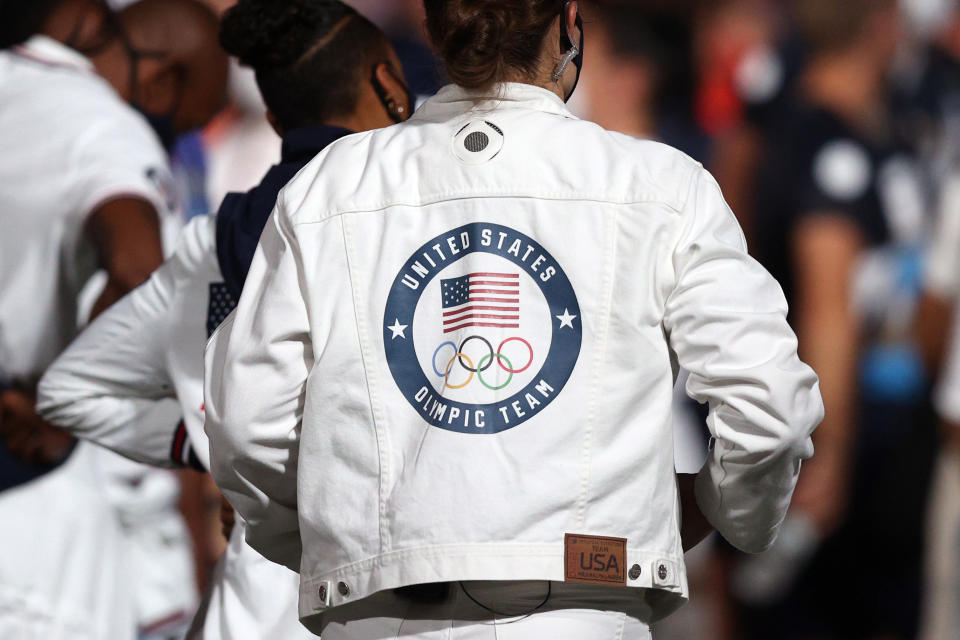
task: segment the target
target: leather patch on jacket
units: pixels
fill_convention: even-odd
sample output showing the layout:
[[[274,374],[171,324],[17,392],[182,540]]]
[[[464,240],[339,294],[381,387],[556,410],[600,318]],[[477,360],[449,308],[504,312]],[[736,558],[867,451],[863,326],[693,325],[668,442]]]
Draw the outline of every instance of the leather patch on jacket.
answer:
[[[565,534],[565,582],[626,586],[626,539],[620,538],[570,534]]]

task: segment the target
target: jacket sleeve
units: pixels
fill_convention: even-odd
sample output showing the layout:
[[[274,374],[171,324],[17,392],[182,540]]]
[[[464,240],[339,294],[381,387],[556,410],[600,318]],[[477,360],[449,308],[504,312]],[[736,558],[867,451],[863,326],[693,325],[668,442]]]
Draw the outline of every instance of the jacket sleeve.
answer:
[[[672,257],[676,283],[665,304],[664,329],[680,364],[690,372],[686,392],[698,402],[709,403],[708,425],[714,445],[696,481],[697,502],[707,519],[731,544],[747,552],[760,552],[771,546],[788,508],[803,460],[813,456],[811,434],[824,416],[817,375],[798,358],[796,336],[786,321],[787,305],[778,283],[747,254],[742,232],[713,178],[701,169],[695,175]]]
[[[168,329],[169,304],[173,286],[172,266],[169,262],[151,276],[149,280],[99,316],[50,367],[40,381],[38,393],[38,412],[49,422],[70,431],[76,436],[98,444],[136,461],[162,467],[179,466],[171,457],[171,446],[181,414],[165,364]]]
[[[306,306],[300,286],[300,268],[293,232],[283,212],[282,198],[268,221],[255,254],[237,309],[213,336],[207,348],[205,375],[205,427],[210,443],[211,473],[228,500],[247,522],[246,539],[252,547],[271,560],[299,572],[301,549],[297,509],[297,473],[300,431],[307,376],[313,363]]]

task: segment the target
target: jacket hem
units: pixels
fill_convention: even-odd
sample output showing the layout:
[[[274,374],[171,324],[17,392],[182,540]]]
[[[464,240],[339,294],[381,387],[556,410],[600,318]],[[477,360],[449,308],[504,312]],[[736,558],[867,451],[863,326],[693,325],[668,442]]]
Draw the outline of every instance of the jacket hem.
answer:
[[[431,546],[399,550],[367,558],[332,571],[315,573],[302,566],[299,606],[300,619],[316,615],[328,609],[360,600],[380,591],[416,584],[442,582],[484,580],[539,580],[564,581],[564,556],[562,544],[490,544],[479,543]],[[659,617],[676,609],[688,599],[688,585],[682,556],[632,548],[627,548],[626,566],[622,570],[627,573],[626,588],[654,589],[664,593],[656,598]]]

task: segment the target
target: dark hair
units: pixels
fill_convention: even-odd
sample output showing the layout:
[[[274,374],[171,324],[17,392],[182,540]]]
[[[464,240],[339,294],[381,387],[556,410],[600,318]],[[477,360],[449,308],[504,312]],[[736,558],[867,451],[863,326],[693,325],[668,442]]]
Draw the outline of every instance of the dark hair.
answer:
[[[6,48],[23,42],[40,31],[49,15],[64,0],[0,0],[0,48]]]
[[[323,123],[334,117],[349,115],[357,108],[360,84],[372,74],[375,63],[384,59],[388,44],[382,32],[352,8],[337,0],[241,0],[226,12],[221,22],[220,41],[225,50],[255,71],[258,85],[267,105],[285,130]]]
[[[427,29],[452,81],[468,89],[486,88],[497,82],[530,79],[538,68],[544,38],[552,24],[558,22],[564,0],[519,0],[512,2],[501,0],[424,0],[427,19]]]
[[[795,0],[792,4],[793,16],[796,20],[800,34],[809,52],[814,55],[834,52],[845,48],[855,41],[874,12],[889,8],[894,0]]]

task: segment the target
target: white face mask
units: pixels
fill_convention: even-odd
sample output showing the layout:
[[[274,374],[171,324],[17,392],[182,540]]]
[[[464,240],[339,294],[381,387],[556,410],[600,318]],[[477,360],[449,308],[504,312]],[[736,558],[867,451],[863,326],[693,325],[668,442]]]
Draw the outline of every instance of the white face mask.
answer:
[[[912,32],[921,37],[928,37],[935,34],[941,27],[949,22],[952,13],[958,10],[958,0],[900,0],[901,9]]]

